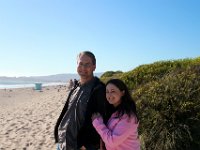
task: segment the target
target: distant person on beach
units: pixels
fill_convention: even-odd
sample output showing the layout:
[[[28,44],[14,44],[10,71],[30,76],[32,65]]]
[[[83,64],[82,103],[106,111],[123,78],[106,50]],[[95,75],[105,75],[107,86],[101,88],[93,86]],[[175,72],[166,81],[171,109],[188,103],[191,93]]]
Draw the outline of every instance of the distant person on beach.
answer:
[[[106,150],[140,150],[140,142],[138,136],[138,119],[136,109],[136,105],[131,96],[129,92],[127,87],[122,80],[116,79],[110,79],[106,84],[106,97],[109,103],[113,105],[115,107],[115,111],[112,115],[107,124],[104,123],[101,114],[97,113],[92,115],[93,125],[97,131],[100,135],[102,139],[105,144]]]
[[[55,136],[55,141],[57,144],[57,150],[76,150],[80,149],[95,150],[99,149],[100,145],[100,137],[94,128],[92,124],[92,114],[97,113],[101,114],[105,124],[111,115],[112,105],[110,105],[106,99],[106,89],[104,84],[96,77],[93,74],[96,68],[96,59],[93,53],[89,51],[84,51],[79,53],[77,59],[77,72],[80,78],[73,86],[73,87],[69,93],[66,102],[62,111],[57,121],[54,132]]]
[[[69,81],[69,88],[72,88],[74,84],[73,80],[71,78]]]

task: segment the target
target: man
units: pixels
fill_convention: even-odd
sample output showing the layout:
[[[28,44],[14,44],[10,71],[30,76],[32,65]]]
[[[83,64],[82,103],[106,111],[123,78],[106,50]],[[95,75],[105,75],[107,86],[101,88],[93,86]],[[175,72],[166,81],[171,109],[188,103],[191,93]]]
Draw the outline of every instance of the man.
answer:
[[[55,128],[55,140],[58,145],[58,150],[75,150],[85,148],[88,150],[95,150],[99,149],[100,137],[96,131],[93,127],[91,117],[93,113],[99,112],[103,116],[105,123],[110,116],[111,112],[108,112],[110,106],[106,99],[105,89],[105,85],[96,77],[94,77],[93,73],[96,68],[96,59],[93,53],[89,51],[83,51],[78,55],[77,60],[77,72],[81,79],[77,82],[69,93],[66,103],[57,121]]]

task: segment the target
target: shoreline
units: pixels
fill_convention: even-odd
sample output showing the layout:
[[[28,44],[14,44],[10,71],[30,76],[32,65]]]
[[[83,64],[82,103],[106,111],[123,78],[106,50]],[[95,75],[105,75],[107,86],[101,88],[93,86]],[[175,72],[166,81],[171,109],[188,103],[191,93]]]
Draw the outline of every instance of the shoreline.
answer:
[[[24,88],[28,88],[35,87],[35,83],[30,83],[32,84],[0,84],[0,90],[3,89],[11,89]],[[60,82],[56,82],[44,83],[40,82],[42,83],[42,87],[51,86],[63,85],[67,85],[69,83]]]

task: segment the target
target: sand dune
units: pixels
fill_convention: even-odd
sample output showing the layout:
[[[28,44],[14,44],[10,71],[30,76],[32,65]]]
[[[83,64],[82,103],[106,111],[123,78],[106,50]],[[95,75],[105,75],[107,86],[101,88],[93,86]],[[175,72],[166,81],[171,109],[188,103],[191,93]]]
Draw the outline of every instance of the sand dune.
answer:
[[[55,150],[56,148],[54,143],[53,132],[56,121],[59,115],[64,103],[66,99],[67,92],[67,88],[64,86],[52,86],[50,87],[45,87],[40,91],[36,91],[31,88],[4,90],[0,90],[0,150]]]

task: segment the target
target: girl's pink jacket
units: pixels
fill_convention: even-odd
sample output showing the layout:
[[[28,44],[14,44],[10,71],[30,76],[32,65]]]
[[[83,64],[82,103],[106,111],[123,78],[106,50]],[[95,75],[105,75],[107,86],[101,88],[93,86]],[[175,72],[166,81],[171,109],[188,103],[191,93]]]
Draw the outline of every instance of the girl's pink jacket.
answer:
[[[125,114],[123,115],[121,119],[120,119],[116,117],[116,113],[114,113],[109,120],[107,126],[103,123],[103,119],[100,117],[97,118],[93,120],[93,125],[101,137],[105,144],[107,150],[140,150],[140,142],[138,138],[138,124],[135,116],[133,116],[130,118]]]

